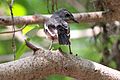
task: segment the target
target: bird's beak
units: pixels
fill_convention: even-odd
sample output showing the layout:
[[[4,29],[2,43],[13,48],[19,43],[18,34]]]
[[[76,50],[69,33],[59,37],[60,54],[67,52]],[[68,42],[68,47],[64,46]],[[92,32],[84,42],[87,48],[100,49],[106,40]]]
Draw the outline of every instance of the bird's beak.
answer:
[[[73,21],[77,23],[80,23],[78,21],[73,18],[72,19]]]

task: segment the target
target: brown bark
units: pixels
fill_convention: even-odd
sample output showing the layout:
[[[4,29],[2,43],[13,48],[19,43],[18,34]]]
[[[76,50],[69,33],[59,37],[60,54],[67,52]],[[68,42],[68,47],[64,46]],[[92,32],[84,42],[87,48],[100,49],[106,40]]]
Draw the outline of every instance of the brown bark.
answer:
[[[119,17],[120,13],[120,7],[119,0],[101,0],[104,4],[104,6],[107,11],[108,12],[96,12],[82,13],[78,13],[74,14],[74,17],[80,22],[93,22],[106,21],[106,22],[118,20],[119,22],[120,18],[120,15]],[[19,25],[30,24],[35,24],[44,23],[44,21],[48,19],[51,15],[43,15],[45,16],[39,15],[31,15],[33,16],[28,16],[14,17],[15,21],[15,25]],[[12,21],[10,16],[0,16],[0,24],[3,25],[12,25]]]
[[[120,80],[120,72],[104,66],[91,61],[86,60],[81,58],[78,58],[72,55],[62,53],[58,51],[54,52],[46,51],[42,49],[39,49],[39,50],[35,52],[35,55],[28,57],[15,61],[10,62],[2,64],[0,64],[0,80],[28,80],[38,78],[42,78],[49,75],[54,74],[60,74],[75,78],[81,80]],[[118,20],[119,22],[120,18],[120,7],[119,0],[100,0],[104,2],[104,7],[109,10],[106,12],[96,12],[84,13],[80,13],[74,14],[74,17],[80,22],[95,22],[104,21],[108,22]],[[40,15],[32,15],[32,16],[14,17],[15,21],[15,25],[34,24],[44,23],[44,21],[48,19],[51,16],[44,16],[44,17]],[[12,25],[12,22],[11,17],[7,16],[0,16],[0,24],[3,25]]]
[[[107,67],[94,62],[90,61],[80,58],[77,57],[69,54],[66,54],[62,52],[58,51],[53,52],[42,50],[44,49],[40,49],[35,52],[35,55],[31,56],[18,60],[2,64],[0,64],[0,80],[31,80],[40,78],[40,79],[49,75],[54,74],[59,74],[75,78],[79,80],[120,80],[120,72],[117,71]]]
[[[48,20],[48,18],[52,15],[42,15],[44,16],[40,15],[32,15],[30,16],[24,16],[14,17],[15,25],[19,25],[32,24],[40,24],[44,23],[44,21]],[[78,13],[74,14],[75,19],[76,19],[80,22],[93,22],[97,21],[102,20],[103,16],[102,17],[102,12],[92,12],[88,13]],[[0,16],[0,25],[12,25],[12,21],[10,16]]]

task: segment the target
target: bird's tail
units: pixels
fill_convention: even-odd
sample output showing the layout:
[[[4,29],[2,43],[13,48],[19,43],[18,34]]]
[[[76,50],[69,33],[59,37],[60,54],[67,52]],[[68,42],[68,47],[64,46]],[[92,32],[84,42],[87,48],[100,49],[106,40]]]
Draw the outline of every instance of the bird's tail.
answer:
[[[70,36],[68,34],[64,34],[60,33],[62,34],[58,34],[58,40],[60,45],[70,45],[70,41],[69,40]]]

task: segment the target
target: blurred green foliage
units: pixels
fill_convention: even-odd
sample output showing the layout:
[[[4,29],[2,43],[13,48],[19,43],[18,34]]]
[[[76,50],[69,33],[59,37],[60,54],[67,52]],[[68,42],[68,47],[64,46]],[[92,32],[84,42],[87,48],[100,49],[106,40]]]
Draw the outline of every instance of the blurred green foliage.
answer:
[[[47,6],[46,1],[48,0],[15,0],[15,2],[13,6],[13,12],[15,16],[23,16],[27,15],[44,14],[48,14]],[[100,61],[101,57],[101,55],[99,51],[97,50],[93,39],[85,37],[86,38],[82,38],[71,40],[72,46],[72,52],[75,54],[73,55],[78,54],[78,56],[80,56],[84,58],[98,62]],[[33,33],[35,32],[41,28],[41,26],[38,28],[34,28],[37,26],[35,25],[28,25],[23,31],[23,35],[25,35],[30,38],[32,42],[33,42],[39,46],[41,46],[47,49],[49,47],[50,43],[50,40],[49,42],[42,38],[37,36]],[[0,55],[11,54],[12,54],[11,41],[12,43],[11,39],[7,39],[3,40],[0,39]],[[27,51],[30,51],[30,49],[26,48],[24,42],[20,42],[20,41],[16,39],[17,53],[17,59],[24,53]],[[10,15],[10,11],[7,4],[5,0],[0,0],[0,16],[5,15]],[[76,8],[66,2],[67,1],[61,0],[57,0],[59,1],[58,4],[58,8],[66,8],[70,11],[73,12],[78,12]],[[70,24],[71,30],[75,30],[86,29],[91,26],[90,24],[86,23],[81,23],[79,24],[73,23]],[[53,75],[55,76],[50,76],[46,79],[49,80],[72,80],[72,78],[70,78],[63,76],[57,75]],[[86,3],[88,0],[75,0],[79,2],[80,1],[80,5],[85,6],[85,4],[82,5],[82,3]],[[53,44],[53,49],[56,49],[60,46],[57,44]],[[67,46],[61,46],[64,51],[67,51]],[[4,31],[5,27],[2,27],[2,25],[0,25],[0,31]],[[59,4],[60,2],[63,4]],[[18,25],[17,27],[19,27]],[[65,2],[62,2],[63,1]],[[87,12],[87,9],[86,10]]]

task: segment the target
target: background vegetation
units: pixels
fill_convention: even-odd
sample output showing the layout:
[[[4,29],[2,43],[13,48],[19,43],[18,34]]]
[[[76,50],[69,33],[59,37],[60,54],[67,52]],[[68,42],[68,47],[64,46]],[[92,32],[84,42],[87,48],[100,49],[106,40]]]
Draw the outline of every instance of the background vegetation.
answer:
[[[82,37],[75,39],[71,39],[72,47],[72,52],[75,54],[73,55],[78,54],[78,56],[94,61],[99,63],[100,62],[102,58],[102,54],[103,48],[104,47],[100,42],[100,38],[96,39],[97,43],[95,43],[95,41],[94,37]],[[14,16],[24,16],[29,15],[46,14],[50,14],[48,13],[47,4],[47,0],[15,0],[13,7],[13,10]],[[62,8],[66,8],[67,9],[71,12],[75,13],[95,11],[94,6],[92,0],[74,0],[75,1],[79,4],[78,7],[74,6],[74,4],[70,4],[69,1],[73,2],[72,1],[72,0],[58,0],[58,9]],[[48,49],[49,45],[50,45],[50,41],[48,39],[41,37],[40,37],[35,33],[41,29],[43,29],[43,24],[38,25],[38,24],[35,25],[29,25],[23,30],[22,31],[23,36],[24,36],[30,39],[30,41],[38,46],[40,46],[46,49]],[[0,35],[0,54],[1,58],[7,55],[9,59],[13,53],[11,45],[12,43],[12,39],[11,35],[1,34]],[[16,43],[17,51],[16,49],[17,59],[20,57],[21,57],[30,52],[31,50],[26,47],[24,42],[17,38],[16,39]],[[78,24],[74,23],[70,23],[69,25],[71,30],[84,30],[90,28],[94,24],[90,23],[80,23]],[[10,13],[8,5],[6,1],[7,0],[0,0],[0,16],[10,15]],[[44,79],[47,80],[73,80],[73,79],[68,77],[57,75],[53,75],[46,78]],[[0,25],[0,32],[3,32],[7,30],[8,28],[8,26],[3,27],[5,26]],[[56,50],[60,45],[59,46],[56,42],[53,47],[53,50]],[[68,51],[67,46],[61,46],[62,49],[66,52]],[[115,63],[113,62],[111,62],[110,67],[114,67],[115,69]],[[18,28],[22,27],[18,25],[17,28]],[[48,8],[51,9],[51,6]],[[2,59],[0,62],[2,63]],[[76,34],[75,34],[73,35],[78,35]],[[111,46],[112,45],[108,46],[111,47]],[[4,61],[9,61],[7,60],[6,60]],[[82,7],[79,7],[80,6]]]

